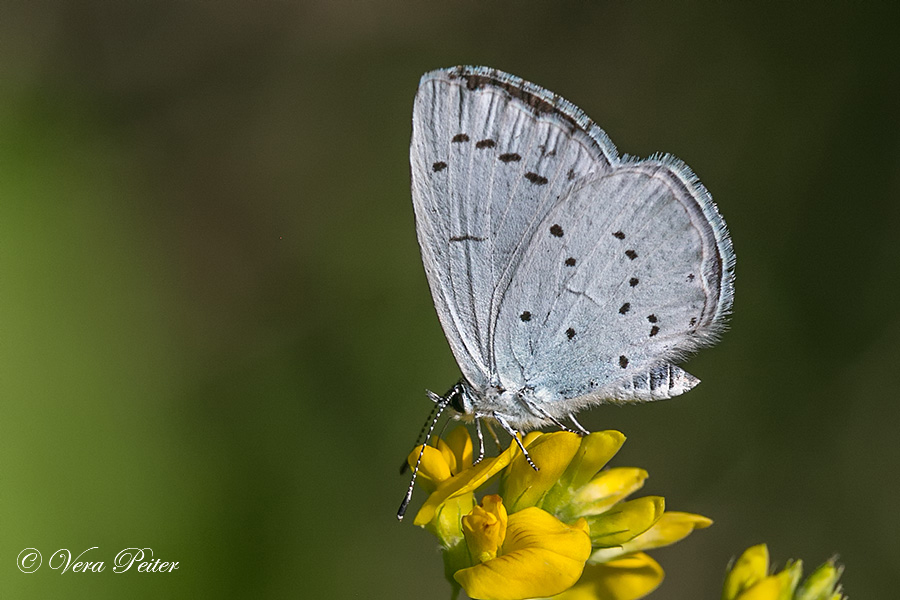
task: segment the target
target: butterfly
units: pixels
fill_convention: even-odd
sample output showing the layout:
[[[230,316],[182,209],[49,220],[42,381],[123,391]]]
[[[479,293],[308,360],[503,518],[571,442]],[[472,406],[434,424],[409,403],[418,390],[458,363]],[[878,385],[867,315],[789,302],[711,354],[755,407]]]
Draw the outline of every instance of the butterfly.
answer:
[[[551,425],[584,433],[574,414],[596,404],[641,402],[676,397],[700,381],[674,364],[688,353],[716,341],[732,305],[735,256],[726,226],[706,189],[684,163],[670,155],[655,155],[643,160],[619,155],[606,133],[573,104],[542,87],[489,67],[460,66],[430,72],[422,76],[414,103],[410,152],[412,199],[421,254],[437,314],[463,377],[443,396],[428,392],[437,409],[428,436],[443,409],[449,406],[461,420],[475,422],[483,454],[482,420],[496,424],[519,441],[514,432]]]

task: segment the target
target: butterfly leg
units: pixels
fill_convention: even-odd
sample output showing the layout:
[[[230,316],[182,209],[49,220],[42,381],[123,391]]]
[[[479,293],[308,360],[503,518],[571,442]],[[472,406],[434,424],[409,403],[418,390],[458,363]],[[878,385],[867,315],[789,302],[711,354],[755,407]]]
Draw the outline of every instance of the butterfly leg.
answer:
[[[485,453],[484,437],[483,436],[481,424],[481,419],[476,419],[475,422],[476,427],[476,431],[479,443],[479,452],[477,458],[473,461],[473,465],[480,463],[484,457]]]
[[[516,431],[498,414],[493,414],[492,416],[501,426],[516,442],[528,463],[535,471],[539,470],[538,468],[532,460]]]
[[[571,429],[555,418],[546,411],[536,404],[525,398],[519,397],[524,402],[526,406],[533,414],[549,421],[564,431],[581,434],[584,430],[576,422],[576,426],[580,429],[578,431]]]
[[[577,420],[574,414],[569,414],[568,417],[570,421],[574,424],[577,431],[582,436],[591,434],[590,432],[583,427]]]
[[[484,425],[488,432],[494,444],[498,451],[502,451],[504,448],[500,441],[499,437],[496,432],[492,425],[490,420],[485,420]]]

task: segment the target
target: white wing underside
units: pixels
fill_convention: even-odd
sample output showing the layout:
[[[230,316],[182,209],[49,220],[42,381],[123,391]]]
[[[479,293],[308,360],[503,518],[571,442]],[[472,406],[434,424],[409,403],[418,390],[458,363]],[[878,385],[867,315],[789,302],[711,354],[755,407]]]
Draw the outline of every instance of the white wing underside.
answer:
[[[683,163],[669,156],[640,161],[619,158],[607,135],[572,104],[539,87],[502,72],[478,67],[460,67],[427,73],[421,81],[414,108],[411,150],[412,194],[423,261],[438,315],[462,374],[477,393],[489,389],[530,390],[545,408],[565,399],[567,412],[601,400],[630,401],[670,397],[686,391],[698,381],[668,362],[713,340],[731,306],[733,255],[725,226],[707,192]]]

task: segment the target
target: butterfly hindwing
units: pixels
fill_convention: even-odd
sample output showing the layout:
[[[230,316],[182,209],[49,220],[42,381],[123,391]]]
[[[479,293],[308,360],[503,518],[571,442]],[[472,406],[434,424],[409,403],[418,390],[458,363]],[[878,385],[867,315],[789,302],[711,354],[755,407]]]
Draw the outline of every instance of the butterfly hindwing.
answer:
[[[623,163],[608,172],[585,181],[543,218],[504,298],[498,320],[497,354],[506,360],[497,369],[509,376],[508,385],[535,389],[539,398],[549,403],[578,398],[583,405],[599,399],[635,400],[651,398],[634,382],[670,367],[668,361],[713,340],[730,305],[730,246],[721,221],[706,193],[682,164],[672,158]],[[661,390],[653,397],[667,397],[685,390],[674,385],[668,393]],[[666,376],[682,379],[681,371],[666,370]]]

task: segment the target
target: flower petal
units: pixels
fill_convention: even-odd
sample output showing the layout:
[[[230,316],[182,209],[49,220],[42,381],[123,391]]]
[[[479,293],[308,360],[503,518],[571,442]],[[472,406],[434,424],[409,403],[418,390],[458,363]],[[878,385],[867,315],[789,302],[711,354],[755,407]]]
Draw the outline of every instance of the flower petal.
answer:
[[[441,483],[451,477],[451,465],[447,462],[448,455],[440,449],[441,446],[446,447],[442,440],[438,440],[439,448],[426,445],[423,453],[422,445],[416,446],[407,457],[407,462],[411,469],[415,469],[416,463],[419,459],[419,455],[421,451],[422,457],[419,463],[418,478],[425,488],[432,492]]]
[[[595,432],[583,437],[578,451],[571,461],[565,476],[573,488],[578,488],[584,485],[589,481],[602,469],[624,444],[626,438],[621,432],[612,430]]]
[[[454,577],[471,598],[482,600],[516,600],[555,595],[571,587],[581,576],[585,561],[590,554],[590,540],[586,523],[582,520],[572,526],[566,525],[548,513],[535,507],[529,507],[509,516],[507,535],[499,556],[484,563],[455,572]]]
[[[735,600],[781,600],[783,589],[783,579],[774,575],[762,579],[740,593]]]
[[[525,446],[533,462],[538,466],[539,470],[535,471],[528,463],[523,455],[517,456],[510,464],[501,481],[500,492],[510,513],[514,513],[525,508],[538,505],[544,496],[566,470],[571,460],[578,450],[580,445],[579,435],[569,432],[561,431],[534,437],[532,442],[527,435]]]
[[[458,426],[451,431],[446,437],[447,446],[454,456],[456,467],[455,474],[471,466],[473,458],[473,444],[470,436],[465,426]]]
[[[834,560],[830,560],[816,569],[813,573],[809,575],[797,591],[796,596],[797,600],[829,600],[834,597],[842,598],[841,589],[838,583],[844,568],[835,565]]]
[[[588,484],[619,450],[624,443],[626,437],[621,433],[614,430],[595,432],[581,438],[578,449],[572,457],[566,470],[548,492],[541,503],[541,507],[552,513],[557,513],[569,504],[573,493]]]
[[[638,553],[605,564],[587,565],[581,578],[575,586],[557,596],[552,600],[635,600],[645,596],[657,588],[664,578],[664,572],[660,565],[646,554]]]
[[[475,506],[470,513],[462,518],[462,528],[468,548],[474,564],[485,562],[496,557],[505,539],[508,521],[508,515],[499,495],[488,495],[483,498],[481,506]]]
[[[752,586],[766,577],[769,566],[769,557],[767,547],[764,543],[748,548],[737,560],[727,575],[723,587],[722,600],[736,600],[744,590],[749,590]]]
[[[496,457],[484,459],[476,465],[464,470],[459,474],[445,481],[431,494],[417,514],[414,521],[414,525],[425,526],[434,518],[436,510],[441,504],[451,498],[472,492],[506,467],[519,451],[515,444],[511,443],[508,449]]]
[[[443,547],[447,548],[464,542],[464,536],[461,525],[463,516],[469,514],[477,504],[474,493],[470,492],[455,496],[443,502],[437,506],[431,520],[424,524],[439,540]],[[457,567],[470,566],[467,549],[465,555],[465,563]]]
[[[664,511],[664,498],[657,496],[648,496],[617,504],[608,511],[600,515],[586,517],[590,526],[592,543],[594,547],[606,547],[619,546],[650,529],[661,517]]]
[[[712,524],[712,520],[700,515],[680,512],[665,512],[655,524],[643,533],[617,547],[603,548],[597,550],[593,553],[589,562],[594,563],[604,563],[624,555],[666,546],[677,542],[683,539],[696,529],[706,528]]]
[[[642,487],[648,475],[644,469],[626,467],[607,469],[599,473],[590,481],[575,492],[571,497],[568,504],[562,506],[556,513],[564,520],[569,520],[576,517],[600,514]]]
[[[436,446],[441,453],[450,470],[451,475],[458,473],[461,470],[456,457],[452,449],[444,439],[438,438]]]

